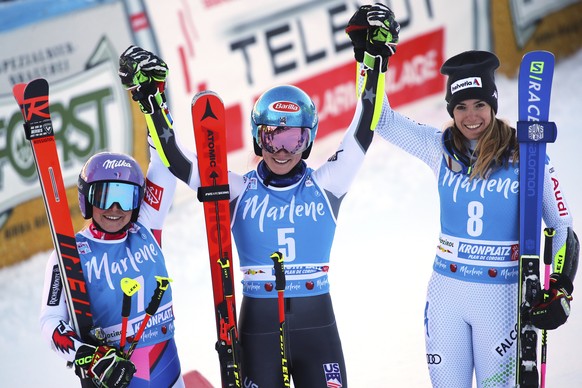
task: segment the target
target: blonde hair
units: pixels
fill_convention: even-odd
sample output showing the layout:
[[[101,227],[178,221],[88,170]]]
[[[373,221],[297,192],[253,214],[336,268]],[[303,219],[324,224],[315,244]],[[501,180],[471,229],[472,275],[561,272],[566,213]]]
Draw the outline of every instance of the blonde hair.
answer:
[[[503,120],[496,118],[494,111],[492,110],[492,119],[489,126],[480,137],[474,151],[477,157],[470,174],[471,179],[478,177],[485,179],[493,172],[501,168],[508,168],[510,160],[514,166],[518,161],[519,155],[519,149],[516,136],[516,130]],[[468,155],[467,140],[458,128],[454,122],[448,127],[451,132],[453,145],[460,153]]]

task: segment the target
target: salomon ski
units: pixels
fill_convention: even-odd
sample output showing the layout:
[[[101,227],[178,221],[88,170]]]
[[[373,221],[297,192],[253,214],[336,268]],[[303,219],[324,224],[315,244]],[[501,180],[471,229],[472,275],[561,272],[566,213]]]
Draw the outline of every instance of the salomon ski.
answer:
[[[520,65],[518,90],[519,96],[519,120],[517,124],[517,133],[519,145],[520,185],[520,237],[519,244],[520,250],[518,304],[516,385],[522,388],[539,387],[537,355],[537,330],[528,319],[528,313],[531,307],[540,301],[542,294],[540,284],[540,251],[543,183],[546,154],[546,143],[555,141],[557,131],[554,123],[548,122],[551,90],[554,65],[554,55],[543,50],[526,53]]]
[[[210,90],[196,94],[192,102],[192,117],[201,185],[197,193],[199,199],[203,204],[206,224],[209,255],[213,288],[218,341],[215,348],[218,352],[223,387],[241,387],[240,360],[232,262],[232,247],[231,242],[228,175],[226,141],[225,114],[224,106],[219,96]]]
[[[36,79],[27,84],[18,84],[14,86],[13,93],[23,115],[26,138],[30,141],[39,179],[51,234],[57,255],[59,268],[68,308],[71,324],[81,339],[89,341],[93,322],[88,294],[76,245],[74,229],[70,216],[69,207],[64,186],[49,108],[49,85],[45,79]]]

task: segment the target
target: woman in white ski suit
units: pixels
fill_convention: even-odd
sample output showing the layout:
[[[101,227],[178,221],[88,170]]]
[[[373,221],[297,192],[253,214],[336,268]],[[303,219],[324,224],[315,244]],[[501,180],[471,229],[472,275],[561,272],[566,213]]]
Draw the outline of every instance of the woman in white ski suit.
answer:
[[[519,271],[519,170],[515,130],[496,118],[497,98],[493,72],[498,65],[497,57],[487,52],[465,52],[446,61],[442,71],[449,75],[447,94],[448,110],[453,120],[444,131],[414,121],[393,111],[386,100],[377,130],[379,136],[425,162],[435,174],[440,200],[441,227],[432,274],[428,287],[424,318],[427,362],[433,386],[445,388],[470,388],[474,369],[478,387],[514,387],[515,381],[517,304]],[[577,249],[577,240],[572,230],[572,218],[555,170],[547,157],[543,185],[543,219],[547,226],[554,228],[553,257],[568,245],[570,250]],[[564,273],[570,282],[574,278],[577,259],[575,255]],[[481,84],[478,88],[454,89],[467,80],[478,78]],[[555,302],[562,298],[569,304],[571,288],[564,295],[557,296]]]

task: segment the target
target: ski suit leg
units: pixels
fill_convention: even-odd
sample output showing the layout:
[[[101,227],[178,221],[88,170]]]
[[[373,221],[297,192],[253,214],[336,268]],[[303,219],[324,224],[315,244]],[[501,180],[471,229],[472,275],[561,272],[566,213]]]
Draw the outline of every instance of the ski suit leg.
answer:
[[[329,294],[311,297],[286,299],[286,311],[288,366],[294,385],[303,388],[327,388],[327,381],[338,381],[343,387],[347,388],[347,378],[342,349]],[[243,351],[243,386],[252,388],[283,387],[281,368],[281,362],[277,299],[264,299],[244,297],[241,305],[240,324],[240,338]]]
[[[464,301],[469,298],[463,287],[471,283],[461,281],[443,276],[433,271],[428,287],[424,321],[425,330],[426,358],[433,388],[466,388],[472,386],[473,364],[473,350],[471,334],[472,330],[464,315]]]
[[[239,319],[239,337],[243,356],[242,368],[243,386],[250,388],[264,388],[268,387],[283,388],[283,381],[281,365],[278,307],[277,299],[267,299],[253,298],[244,296],[242,300]]]
[[[517,313],[516,309],[517,293],[517,284],[472,284],[472,299],[474,303],[468,306],[470,319],[473,330],[473,347],[477,388],[501,387],[506,388],[513,387],[515,383],[516,327]]]
[[[330,294],[307,298],[296,298],[289,301],[287,317],[290,341],[289,352],[291,360],[293,381],[295,386],[303,388],[323,388],[334,386],[348,387],[347,374],[342,347],[333,309]]]
[[[516,335],[515,328],[516,316],[517,284],[487,284],[461,281],[433,273],[429,285],[425,315],[425,334],[428,364],[433,387],[470,387],[474,368],[477,387],[513,387],[514,381]]]

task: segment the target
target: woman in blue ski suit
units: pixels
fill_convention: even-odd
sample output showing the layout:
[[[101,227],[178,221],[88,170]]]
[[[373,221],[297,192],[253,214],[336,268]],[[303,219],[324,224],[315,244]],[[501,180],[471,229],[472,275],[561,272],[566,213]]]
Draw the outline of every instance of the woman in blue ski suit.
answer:
[[[257,100],[251,114],[252,135],[256,154],[263,157],[256,169],[244,175],[229,172],[232,229],[243,276],[243,296],[239,324],[240,342],[243,354],[242,371],[244,386],[268,388],[283,387],[281,364],[277,292],[274,288],[273,262],[270,257],[275,250],[283,253],[287,285],[285,291],[285,312],[289,371],[296,387],[348,387],[342,348],[331,301],[329,283],[330,253],[340,205],[364,159],[365,153],[372,140],[371,119],[375,108],[373,95],[381,76],[377,70],[369,70],[366,87],[370,93],[358,100],[355,115],[336,153],[318,169],[308,168],[304,160],[310,153],[319,126],[316,108],[310,98],[297,87],[287,85],[270,88]],[[161,91],[147,83],[137,83],[133,80],[164,78],[155,73],[154,64],[165,67],[162,61],[153,54],[136,47],[130,47],[121,57],[120,63],[127,64],[120,69],[123,84],[134,90],[134,99],[139,101],[143,112],[153,113],[161,109],[151,103]],[[163,150],[174,173],[196,191],[200,186],[196,156],[183,149],[174,141],[161,140]],[[170,126],[154,129],[161,136],[173,138],[174,134]],[[149,71],[142,68],[140,64],[147,64]]]
[[[444,131],[418,123],[392,110],[386,98],[377,129],[378,135],[426,163],[435,174],[440,200],[441,228],[431,277],[428,287],[424,319],[427,362],[433,387],[464,388],[471,387],[474,369],[478,387],[511,387],[515,385],[516,338],[519,242],[519,164],[516,131],[497,117],[497,91],[493,73],[500,63],[493,53],[481,51],[467,51],[451,58],[442,65],[441,72],[448,76],[446,96],[447,109],[453,120]],[[555,171],[548,158],[546,162],[543,186],[543,218],[547,226],[554,228],[553,255],[566,256],[566,266],[552,275],[548,301],[534,308],[536,315],[534,323],[540,328],[553,329],[565,322],[569,313],[569,306],[578,257],[578,241],[572,229],[572,218]],[[378,15],[382,5],[360,7],[359,13]],[[387,19],[378,18],[380,26]],[[370,29],[377,28],[370,22]]]
[[[171,290],[164,257],[160,247],[160,232],[174,195],[176,180],[163,164],[154,149],[146,180],[137,161],[128,155],[109,152],[98,152],[86,162],[79,175],[78,188],[81,214],[91,222],[75,236],[89,298],[94,327],[102,330],[88,343],[79,338],[71,325],[55,251],[47,262],[40,320],[42,335],[61,358],[75,365],[83,387],[93,386],[142,388],[151,387],[184,387],[174,336],[174,320]],[[159,285],[166,288],[157,310],[147,324],[130,358],[119,351],[122,331],[122,307],[124,295],[122,279],[131,283],[138,291],[132,295],[131,309],[126,326],[128,340],[124,350],[128,351],[131,341],[146,317],[145,310]]]

